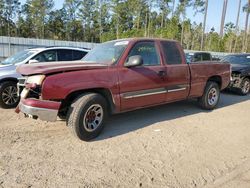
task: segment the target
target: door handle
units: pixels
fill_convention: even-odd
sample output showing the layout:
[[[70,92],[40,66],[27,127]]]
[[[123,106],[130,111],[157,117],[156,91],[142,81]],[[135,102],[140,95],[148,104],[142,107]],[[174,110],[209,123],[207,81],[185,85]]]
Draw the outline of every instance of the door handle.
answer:
[[[158,76],[163,77],[165,77],[167,75],[166,71],[159,71],[158,74]]]

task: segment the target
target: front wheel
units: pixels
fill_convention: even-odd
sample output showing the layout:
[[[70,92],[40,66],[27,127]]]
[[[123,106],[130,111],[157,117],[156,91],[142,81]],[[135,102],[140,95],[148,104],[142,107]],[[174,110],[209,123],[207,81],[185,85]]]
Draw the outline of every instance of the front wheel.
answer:
[[[88,93],[76,99],[72,104],[69,110],[68,109],[67,122],[68,127],[72,130],[73,134],[79,138],[80,139],[86,141],[90,140],[98,136],[102,130],[104,126],[104,122],[106,118],[107,114],[107,104],[105,98],[98,94],[94,93]]]
[[[219,101],[220,95],[220,90],[218,84],[214,82],[209,81],[206,86],[205,90],[202,96],[198,100],[200,105],[203,109],[210,110],[214,109],[217,105]]]
[[[242,95],[247,95],[250,91],[250,80],[248,78],[244,78],[241,83],[239,90],[239,94]]]
[[[7,81],[0,84],[0,107],[5,109],[12,108],[16,107],[18,105],[19,101],[19,97],[17,91],[17,86],[16,82],[11,81]]]

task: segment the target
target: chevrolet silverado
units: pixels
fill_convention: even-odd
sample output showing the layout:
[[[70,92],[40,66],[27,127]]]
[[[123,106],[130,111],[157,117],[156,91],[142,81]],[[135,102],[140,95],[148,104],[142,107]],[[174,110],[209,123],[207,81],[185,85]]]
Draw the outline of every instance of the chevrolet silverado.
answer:
[[[19,84],[24,86],[21,95],[21,99],[16,111],[24,113],[27,117],[31,117],[47,121],[56,121],[58,116],[66,119],[67,125],[77,137],[83,140],[89,140],[94,138],[99,135],[104,126],[106,118],[110,114],[119,113],[152,106],[193,98],[197,98],[200,105],[203,109],[211,110],[217,106],[220,96],[220,91],[227,87],[230,81],[230,65],[225,63],[210,62],[186,64],[185,55],[179,43],[175,41],[159,39],[153,39],[137,38],[135,39],[123,39],[100,44],[87,54],[82,61],[71,63],[39,63],[28,65],[21,65],[17,70],[23,77]]]

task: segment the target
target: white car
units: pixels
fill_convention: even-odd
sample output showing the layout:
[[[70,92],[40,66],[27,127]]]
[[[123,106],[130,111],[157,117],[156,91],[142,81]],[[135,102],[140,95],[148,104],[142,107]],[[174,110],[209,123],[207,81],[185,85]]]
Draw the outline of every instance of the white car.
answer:
[[[0,108],[11,108],[16,107],[19,101],[19,97],[17,91],[17,85],[18,79],[22,76],[16,72],[16,68],[18,65],[25,64],[41,62],[69,61],[81,60],[89,51],[89,49],[76,48],[68,47],[46,47],[42,48],[34,48],[25,50],[17,53],[1,62],[0,63]]]

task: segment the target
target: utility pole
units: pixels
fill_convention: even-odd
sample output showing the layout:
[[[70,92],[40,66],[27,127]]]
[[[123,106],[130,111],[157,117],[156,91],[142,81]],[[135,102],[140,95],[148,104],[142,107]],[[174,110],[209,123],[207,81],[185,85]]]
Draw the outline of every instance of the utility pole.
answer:
[[[237,33],[238,35],[239,26],[238,28],[239,22],[240,13],[241,7],[241,0],[239,0],[238,13],[237,14],[236,25],[235,36],[235,40],[233,52],[235,53],[238,40]]]
[[[206,0],[205,5],[205,10],[203,24],[203,28],[201,42],[201,52],[203,50],[204,46],[204,36],[206,24],[207,15],[208,5],[208,0]]]
[[[221,20],[220,31],[220,36],[223,37],[224,30],[225,16],[226,16],[227,6],[228,0],[224,0],[222,14]]]
[[[246,15],[245,28],[245,32],[244,36],[243,45],[242,52],[246,52],[247,46],[247,40],[248,26],[249,15],[250,9],[249,11],[250,7],[250,3],[249,1],[248,7],[246,9]]]
[[[175,0],[173,0],[173,4],[172,13],[172,19],[174,15],[175,4]]]

